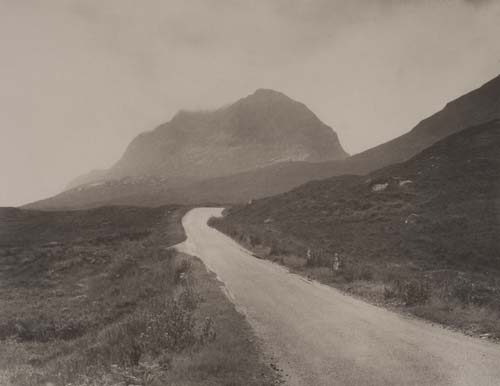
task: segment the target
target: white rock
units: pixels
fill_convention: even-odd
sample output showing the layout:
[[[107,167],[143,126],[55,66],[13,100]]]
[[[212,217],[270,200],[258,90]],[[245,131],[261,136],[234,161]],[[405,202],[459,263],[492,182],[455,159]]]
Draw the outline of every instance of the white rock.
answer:
[[[372,186],[372,191],[377,192],[383,191],[388,187],[389,183],[385,183],[381,184],[376,184]]]

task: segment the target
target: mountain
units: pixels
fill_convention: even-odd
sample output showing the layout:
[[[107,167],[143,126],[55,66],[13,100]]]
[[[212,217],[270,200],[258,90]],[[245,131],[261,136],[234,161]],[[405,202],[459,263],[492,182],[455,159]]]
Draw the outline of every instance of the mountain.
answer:
[[[137,176],[153,176],[163,178],[181,178],[196,179],[222,176],[266,166],[285,161],[310,161],[314,162],[338,159],[342,159],[348,156],[340,144],[335,132],[321,121],[303,104],[295,101],[281,93],[266,89],[259,89],[255,93],[232,104],[214,111],[180,111],[167,123],[161,125],[151,132],[144,133],[138,136],[131,142],[121,159],[108,172],[95,172],[86,177],[77,179],[78,184]]]
[[[405,162],[388,166],[364,176],[346,175],[308,183],[287,193],[254,201],[245,205],[233,207],[217,226],[232,235],[244,234],[265,244],[279,243],[275,249],[286,250],[295,244],[304,256],[307,248],[323,250],[328,254],[340,253],[352,260],[379,267],[381,274],[390,266],[399,267],[404,266],[422,269],[430,267],[472,270],[500,270],[500,147],[500,119],[464,130],[440,141]]]
[[[335,133],[321,122],[303,105],[288,98],[282,94],[268,90],[260,90],[228,107],[212,112],[179,113],[173,120],[150,133],[142,134],[130,145],[122,159],[109,171],[97,171],[89,178],[79,178],[77,186],[54,197],[31,204],[27,207],[38,209],[81,208],[112,204],[133,205],[162,205],[170,203],[220,203],[225,204],[240,203],[285,192],[307,182],[344,174],[364,174],[388,165],[405,161],[436,142],[467,127],[481,124],[500,117],[500,75],[481,87],[447,104],[442,110],[421,122],[409,132],[393,140],[361,153],[346,158]],[[218,138],[225,138],[226,143],[211,140],[211,145],[201,150],[197,143],[204,140],[193,122],[197,116],[205,129],[209,126],[203,116],[226,117],[216,120],[220,126],[211,126]],[[184,133],[179,121],[186,122],[185,138],[178,133]],[[140,174],[145,169],[156,170],[145,176]],[[278,141],[278,137],[286,137],[290,134],[291,138],[286,138],[287,143]],[[235,155],[241,148],[245,148],[240,159]],[[169,161],[172,169],[159,176],[161,170],[167,170]],[[253,138],[244,135],[251,132],[260,133]],[[179,173],[181,166],[186,173],[182,178]],[[175,143],[179,143],[179,149],[170,149]],[[165,151],[153,150],[155,144]],[[141,161],[141,153],[150,154]],[[199,149],[198,158],[194,157],[195,149]],[[154,165],[153,159],[158,159],[158,166]],[[308,133],[316,133],[309,139]],[[317,129],[302,129],[314,126]],[[238,137],[230,142],[229,137]],[[201,169],[207,174],[201,176]],[[177,138],[172,142],[167,138]],[[315,122],[312,126],[306,122]]]
[[[121,159],[110,170],[95,170],[86,175],[79,177],[69,184],[67,190],[53,197],[26,205],[30,209],[79,209],[114,204],[152,206],[175,202],[186,203],[215,202],[229,198],[217,191],[217,178],[290,162],[298,161],[305,163],[345,159],[348,155],[343,149],[335,132],[316,117],[304,104],[295,101],[283,94],[269,89],[258,89],[255,93],[232,104],[214,111],[180,111],[168,122],[151,131],[137,136],[127,148]],[[209,190],[213,195],[200,191],[199,182],[214,178]]]
[[[225,202],[245,202],[252,199],[270,196],[285,192],[309,181],[322,179],[343,174],[364,174],[391,164],[403,162],[438,141],[465,128],[487,122],[500,117],[500,75],[481,87],[449,103],[440,111],[421,122],[409,132],[393,140],[363,152],[341,160],[312,163],[304,162],[285,162],[249,171],[226,177],[206,180],[199,184],[205,198],[210,197],[212,201]]]
[[[226,202],[245,202],[252,199],[270,196],[285,192],[309,181],[322,179],[343,174],[365,174],[391,164],[399,163],[407,160],[434,143],[465,128],[487,122],[500,117],[500,75],[481,87],[449,103],[439,112],[422,121],[409,132],[393,140],[363,152],[341,160],[312,163],[302,162],[285,162],[241,173],[227,177],[207,180],[201,183],[204,196],[211,194],[215,201]]]

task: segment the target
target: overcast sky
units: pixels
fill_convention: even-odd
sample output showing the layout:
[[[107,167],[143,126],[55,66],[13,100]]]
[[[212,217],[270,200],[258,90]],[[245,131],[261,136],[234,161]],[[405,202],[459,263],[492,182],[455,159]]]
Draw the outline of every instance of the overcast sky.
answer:
[[[117,160],[134,136],[170,119],[178,109],[212,108],[234,101],[260,88],[273,88],[303,102],[338,133],[347,152],[356,153],[406,132],[420,120],[440,109],[449,100],[477,87],[500,73],[500,1],[494,0],[267,0],[263,1],[209,0],[0,0],[0,175],[1,179],[0,206],[14,206],[57,193],[72,178],[91,169],[108,167]]]

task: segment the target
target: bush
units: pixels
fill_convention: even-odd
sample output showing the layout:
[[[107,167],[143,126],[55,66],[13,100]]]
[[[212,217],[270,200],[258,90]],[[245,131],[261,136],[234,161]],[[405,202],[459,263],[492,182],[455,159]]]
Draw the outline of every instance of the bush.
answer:
[[[187,274],[190,270],[191,268],[191,264],[188,260],[184,259],[183,259],[176,265],[175,269],[175,273],[174,275],[176,284],[183,283],[186,281]]]
[[[0,339],[4,339],[12,337],[21,342],[46,342],[58,339],[65,340],[70,340],[83,335],[87,327],[84,322],[75,320],[63,320],[59,321],[51,320],[41,316],[29,319],[12,320],[0,326]]]
[[[407,281],[395,280],[388,286],[384,287],[384,297],[386,300],[393,299],[400,299],[407,307],[425,304],[429,301],[431,294],[431,289],[429,284],[427,281],[416,279]]]
[[[466,304],[483,305],[487,304],[491,298],[495,295],[493,291],[485,286],[481,285],[480,283],[468,282],[463,281],[454,286],[451,293],[452,297],[459,299],[462,303]]]
[[[253,246],[257,246],[262,244],[261,238],[259,236],[255,235],[250,235],[249,237],[250,245]]]
[[[309,267],[331,267],[333,263],[333,257],[328,253],[324,251],[310,251],[308,256],[306,265]]]
[[[423,304],[427,302],[430,298],[431,293],[429,284],[427,282],[418,280],[412,280],[406,284],[403,299],[406,305],[407,306],[411,306]]]
[[[369,281],[373,279],[373,271],[372,267],[364,263],[353,261],[349,261],[342,260],[340,268],[339,273],[344,279],[347,282],[351,282],[359,280]]]
[[[144,337],[142,345],[145,351],[153,351],[154,355],[158,355],[165,351],[171,351],[178,352],[192,345],[196,342],[195,325],[195,320],[193,316],[193,311],[186,306],[183,300],[167,301],[163,308],[160,309],[156,315],[152,315],[148,318],[148,322],[143,337]]]
[[[284,251],[282,249],[278,242],[274,241],[271,244],[269,254],[272,256],[277,256],[282,255]]]

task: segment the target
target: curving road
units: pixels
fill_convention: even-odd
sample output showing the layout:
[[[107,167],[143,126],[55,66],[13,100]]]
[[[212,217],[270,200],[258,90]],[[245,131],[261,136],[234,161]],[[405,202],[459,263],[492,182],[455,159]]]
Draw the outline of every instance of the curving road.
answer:
[[[345,295],[334,289],[302,278],[273,263],[253,257],[233,240],[207,225],[208,218],[221,215],[222,208],[199,208],[189,211],[182,220],[188,239],[178,249],[201,258],[208,268],[218,275],[231,299],[246,316],[263,343],[265,351],[277,358],[278,364],[287,374],[286,380],[289,385],[314,386],[417,386],[500,386],[500,345],[469,337],[437,327],[425,322],[404,317]]]

